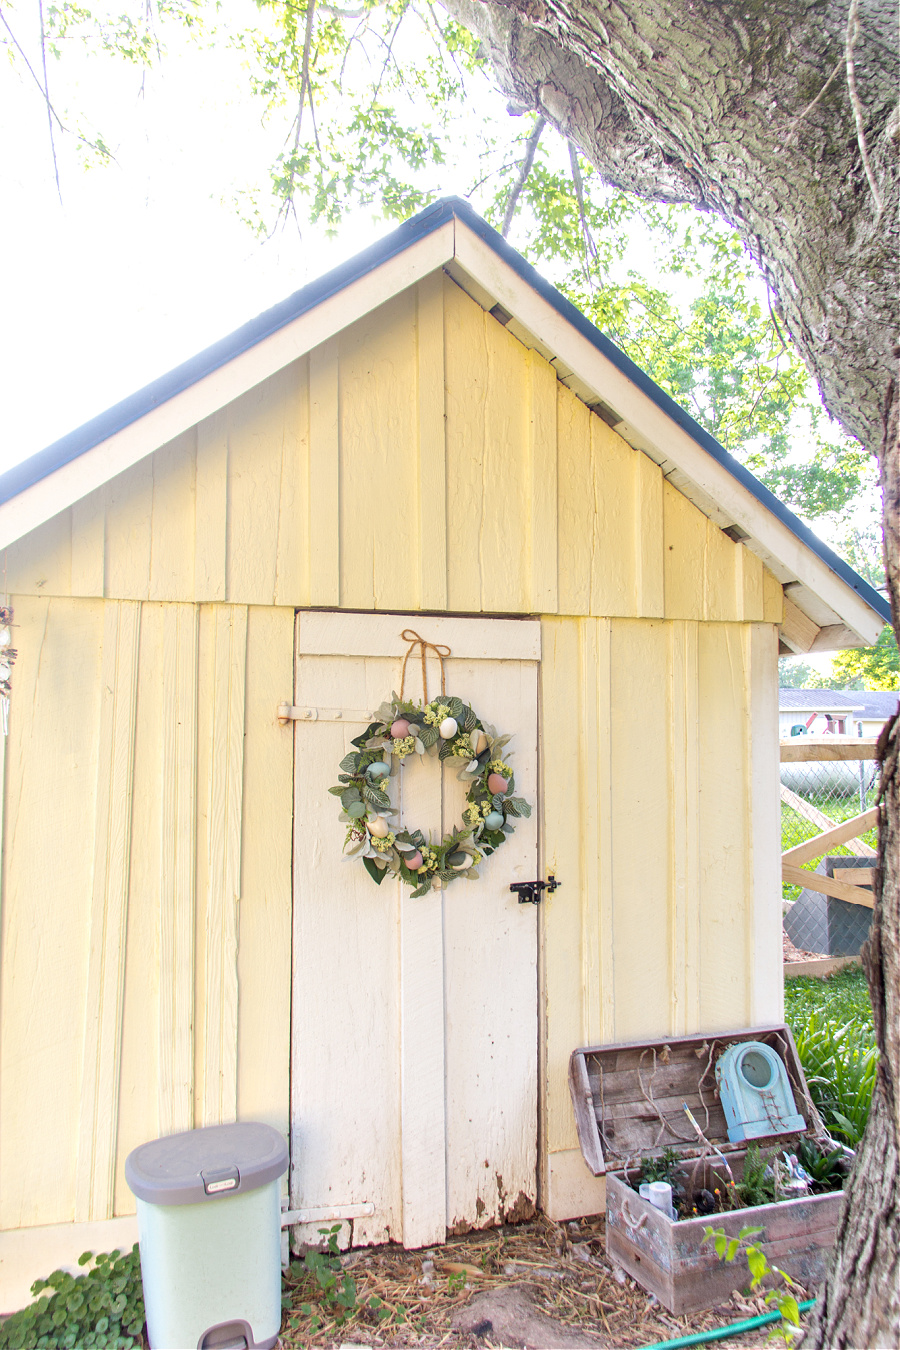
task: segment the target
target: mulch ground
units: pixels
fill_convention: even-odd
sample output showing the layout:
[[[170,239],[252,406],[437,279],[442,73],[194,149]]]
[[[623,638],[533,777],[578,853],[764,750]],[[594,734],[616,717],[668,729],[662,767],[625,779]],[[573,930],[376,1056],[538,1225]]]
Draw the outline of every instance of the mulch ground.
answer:
[[[300,1261],[292,1266],[289,1280],[291,1308],[285,1314],[282,1336],[283,1347],[459,1347],[469,1350],[515,1345],[544,1350],[576,1343],[627,1350],[715,1328],[768,1311],[762,1296],[736,1295],[716,1309],[675,1317],[606,1258],[603,1216],[560,1224],[539,1215],[533,1222],[477,1232],[428,1250],[406,1251],[396,1246],[351,1250],[342,1257],[343,1270],[351,1275],[356,1287],[356,1305],[342,1324],[317,1297],[317,1284]],[[536,1309],[535,1331],[514,1330],[504,1339],[504,1303],[524,1303]],[[714,1343],[737,1350],[764,1345],[772,1327]],[[493,1302],[480,1296],[492,1290],[497,1315],[479,1317],[477,1310]],[[465,1310],[472,1301],[477,1315],[466,1318]],[[572,1333],[582,1333],[581,1343]]]

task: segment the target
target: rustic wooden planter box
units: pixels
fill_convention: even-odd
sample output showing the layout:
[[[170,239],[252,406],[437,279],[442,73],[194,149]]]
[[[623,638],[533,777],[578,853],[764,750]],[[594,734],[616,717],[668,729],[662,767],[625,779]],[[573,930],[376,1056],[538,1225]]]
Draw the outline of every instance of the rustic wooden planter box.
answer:
[[[750,1284],[745,1257],[726,1264],[703,1239],[706,1226],[723,1229],[731,1237],[750,1224],[764,1229],[754,1240],[770,1260],[809,1288],[821,1283],[843,1206],[842,1191],[672,1222],[628,1185],[628,1172],[634,1178],[640,1158],[658,1154],[670,1146],[683,1156],[687,1169],[704,1151],[683,1110],[686,1103],[708,1139],[724,1155],[736,1180],[741,1178],[746,1145],[728,1143],[726,1123],[715,1082],[714,1062],[729,1044],[756,1039],[772,1046],[785,1063],[798,1110],[805,1118],[809,1135],[824,1135],[822,1123],[811,1100],[789,1028],[779,1025],[710,1036],[694,1036],[575,1050],[570,1060],[570,1083],[580,1142],[587,1164],[595,1175],[607,1175],[606,1239],[609,1256],[675,1314],[711,1307]],[[709,1187],[726,1183],[727,1170],[714,1153],[701,1163],[698,1182]],[[794,1134],[768,1135],[756,1141],[762,1149],[788,1145],[800,1136]]]

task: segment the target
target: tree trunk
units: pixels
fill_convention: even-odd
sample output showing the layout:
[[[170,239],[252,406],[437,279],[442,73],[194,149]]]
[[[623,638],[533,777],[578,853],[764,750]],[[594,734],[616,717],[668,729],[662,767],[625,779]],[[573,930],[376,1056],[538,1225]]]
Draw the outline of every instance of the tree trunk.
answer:
[[[884,494],[886,562],[895,632],[900,636],[900,464],[898,460],[898,393],[895,381],[900,116],[897,105],[896,11],[893,0],[514,0],[441,0],[444,6],[481,37],[499,82],[517,111],[536,110],[581,149],[608,181],[654,201],[689,203],[720,215],[738,230],[766,276],[779,314],[816,379],[828,411],[879,457]],[[881,1056],[869,1124],[852,1179],[832,1268],[804,1344],[813,1347],[888,1347],[900,1342],[900,1144],[900,724],[895,719],[883,736],[883,791],[875,910],[865,959]]]

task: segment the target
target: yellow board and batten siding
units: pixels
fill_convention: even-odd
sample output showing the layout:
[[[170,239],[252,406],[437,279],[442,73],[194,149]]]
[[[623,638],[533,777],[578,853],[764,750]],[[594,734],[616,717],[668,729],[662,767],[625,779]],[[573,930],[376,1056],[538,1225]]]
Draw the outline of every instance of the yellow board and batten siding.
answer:
[[[146,1136],[241,1115],[288,1128],[292,737],[274,718],[293,685],[294,607],[541,615],[545,623],[541,686],[544,861],[564,885],[542,908],[545,1200],[560,1213],[585,1183],[564,1076],[570,1049],[588,1042],[747,1024],[779,1015],[777,833],[763,800],[773,789],[777,749],[760,747],[757,724],[775,704],[781,587],[756,556],[727,537],[557,379],[552,365],[524,345],[440,272],[407,290],[8,548],[4,570],[19,626],[6,769],[0,998],[0,1230],[108,1219],[134,1209],[122,1172],[125,1154]]]

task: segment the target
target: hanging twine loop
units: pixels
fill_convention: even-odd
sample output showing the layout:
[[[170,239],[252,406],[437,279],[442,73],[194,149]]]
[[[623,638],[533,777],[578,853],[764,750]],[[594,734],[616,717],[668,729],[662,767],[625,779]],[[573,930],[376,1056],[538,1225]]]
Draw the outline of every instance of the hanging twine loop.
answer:
[[[408,660],[414,649],[418,646],[420,651],[424,703],[428,704],[426,654],[428,650],[432,651],[439,661],[441,676],[441,695],[445,694],[445,681],[444,658],[451,656],[451,649],[445,645],[428,642],[413,630],[405,629],[401,634],[401,640],[410,644],[404,656],[401,674],[400,693],[399,698],[403,700],[404,694],[405,674]]]

